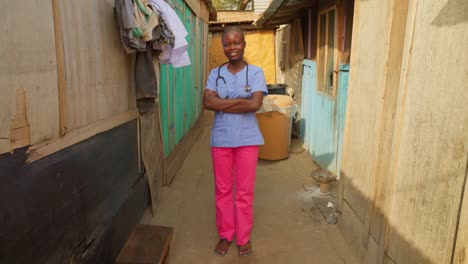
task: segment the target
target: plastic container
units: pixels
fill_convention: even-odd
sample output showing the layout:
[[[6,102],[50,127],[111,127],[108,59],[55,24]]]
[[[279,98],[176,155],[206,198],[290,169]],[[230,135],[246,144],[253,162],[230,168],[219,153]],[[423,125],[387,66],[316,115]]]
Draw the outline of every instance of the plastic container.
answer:
[[[286,88],[289,86],[286,84],[267,84],[268,93],[271,94],[275,94],[286,95]]]
[[[260,130],[263,136],[264,140],[264,145],[259,146],[259,158],[266,160],[278,160],[285,159],[289,157],[290,147],[290,142],[292,122],[291,118],[288,118],[285,114],[275,111],[271,112],[261,113],[256,114]]]
[[[269,95],[264,98],[264,102],[262,107],[256,115],[260,130],[264,139],[264,145],[259,146],[259,158],[266,160],[279,160],[289,158],[292,123],[292,119],[297,110],[297,106],[294,100],[290,96],[282,95]]]

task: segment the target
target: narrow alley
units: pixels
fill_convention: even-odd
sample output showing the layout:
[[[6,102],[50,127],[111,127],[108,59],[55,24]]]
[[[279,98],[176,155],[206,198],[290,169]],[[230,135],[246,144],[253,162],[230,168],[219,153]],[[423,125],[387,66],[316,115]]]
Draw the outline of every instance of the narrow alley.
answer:
[[[170,252],[170,263],[178,264],[221,263],[288,263],[293,264],[308,263],[331,264],[345,264],[359,263],[341,236],[337,225],[327,224],[326,220],[314,202],[313,196],[319,195],[319,188],[310,175],[317,167],[306,152],[301,152],[299,141],[293,141],[292,152],[298,149],[300,153],[291,153],[288,159],[276,162],[259,160],[255,192],[254,213],[254,224],[252,239],[254,253],[250,258],[242,259],[237,256],[237,249],[233,243],[227,255],[221,258],[212,253],[216,242],[218,240],[215,223],[214,189],[209,144],[210,129],[209,114],[202,123],[205,128],[178,172],[172,184],[162,190],[160,206],[154,218],[148,209],[141,222],[145,224],[153,224],[174,227],[174,232]],[[331,193],[336,193],[336,186],[332,184]]]
[[[468,264],[468,48],[468,0],[66,0],[0,1],[0,55],[0,242],[0,264],[122,264],[151,263],[178,264],[244,263],[257,264]],[[222,208],[230,202],[230,187],[225,188],[223,177],[231,179],[231,161],[219,159],[225,148],[247,147],[249,155],[236,154],[243,161],[237,162],[238,188],[237,213]],[[210,145],[213,146],[218,182],[218,215],[249,216],[233,231],[233,221],[218,220],[221,232],[228,225],[227,235],[217,233],[214,180]],[[234,239],[227,254],[223,256],[234,231],[240,239],[242,259]],[[217,112],[213,136],[210,141],[213,112]],[[256,150],[259,145],[258,167],[254,167]],[[253,228],[250,234],[253,185]],[[252,180],[256,169],[255,187]]]

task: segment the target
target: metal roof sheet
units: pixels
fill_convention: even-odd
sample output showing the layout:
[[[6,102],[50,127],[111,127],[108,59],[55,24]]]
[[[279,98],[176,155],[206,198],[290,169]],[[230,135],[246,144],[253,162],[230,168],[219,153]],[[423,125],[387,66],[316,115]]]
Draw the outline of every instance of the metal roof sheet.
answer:
[[[300,16],[300,13],[316,5],[317,1],[309,0],[273,0],[268,8],[260,15],[257,21],[255,21],[255,25],[264,27],[267,26],[276,26],[289,23]]]
[[[259,16],[252,11],[218,11],[217,14],[217,20],[215,21],[210,21],[209,23],[210,25],[225,24],[236,24],[245,23],[252,24],[258,17]]]

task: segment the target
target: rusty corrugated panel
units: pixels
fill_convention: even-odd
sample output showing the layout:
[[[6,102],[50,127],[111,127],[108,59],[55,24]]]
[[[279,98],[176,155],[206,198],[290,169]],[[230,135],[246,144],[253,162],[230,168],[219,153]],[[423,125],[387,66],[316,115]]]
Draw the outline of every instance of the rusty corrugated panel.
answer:
[[[224,24],[239,23],[253,23],[258,17],[259,16],[252,11],[224,11],[222,12],[218,12],[217,15],[217,20],[215,21],[210,21],[209,24],[212,25]]]
[[[284,24],[289,24],[293,20],[300,17],[301,12],[302,12],[317,5],[317,0],[273,0],[267,10],[260,15],[258,20],[254,24],[258,26],[276,26]]]

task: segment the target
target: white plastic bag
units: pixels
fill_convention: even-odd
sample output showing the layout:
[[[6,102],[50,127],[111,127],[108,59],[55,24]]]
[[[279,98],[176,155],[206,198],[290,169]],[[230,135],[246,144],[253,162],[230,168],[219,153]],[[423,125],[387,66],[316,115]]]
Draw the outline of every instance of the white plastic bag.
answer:
[[[273,95],[268,95],[263,98],[263,102],[262,107],[256,112],[259,113],[263,113],[267,112],[276,111],[285,114],[287,117],[291,118],[296,114],[298,110],[298,106],[293,98],[287,95],[283,95],[271,94]]]

